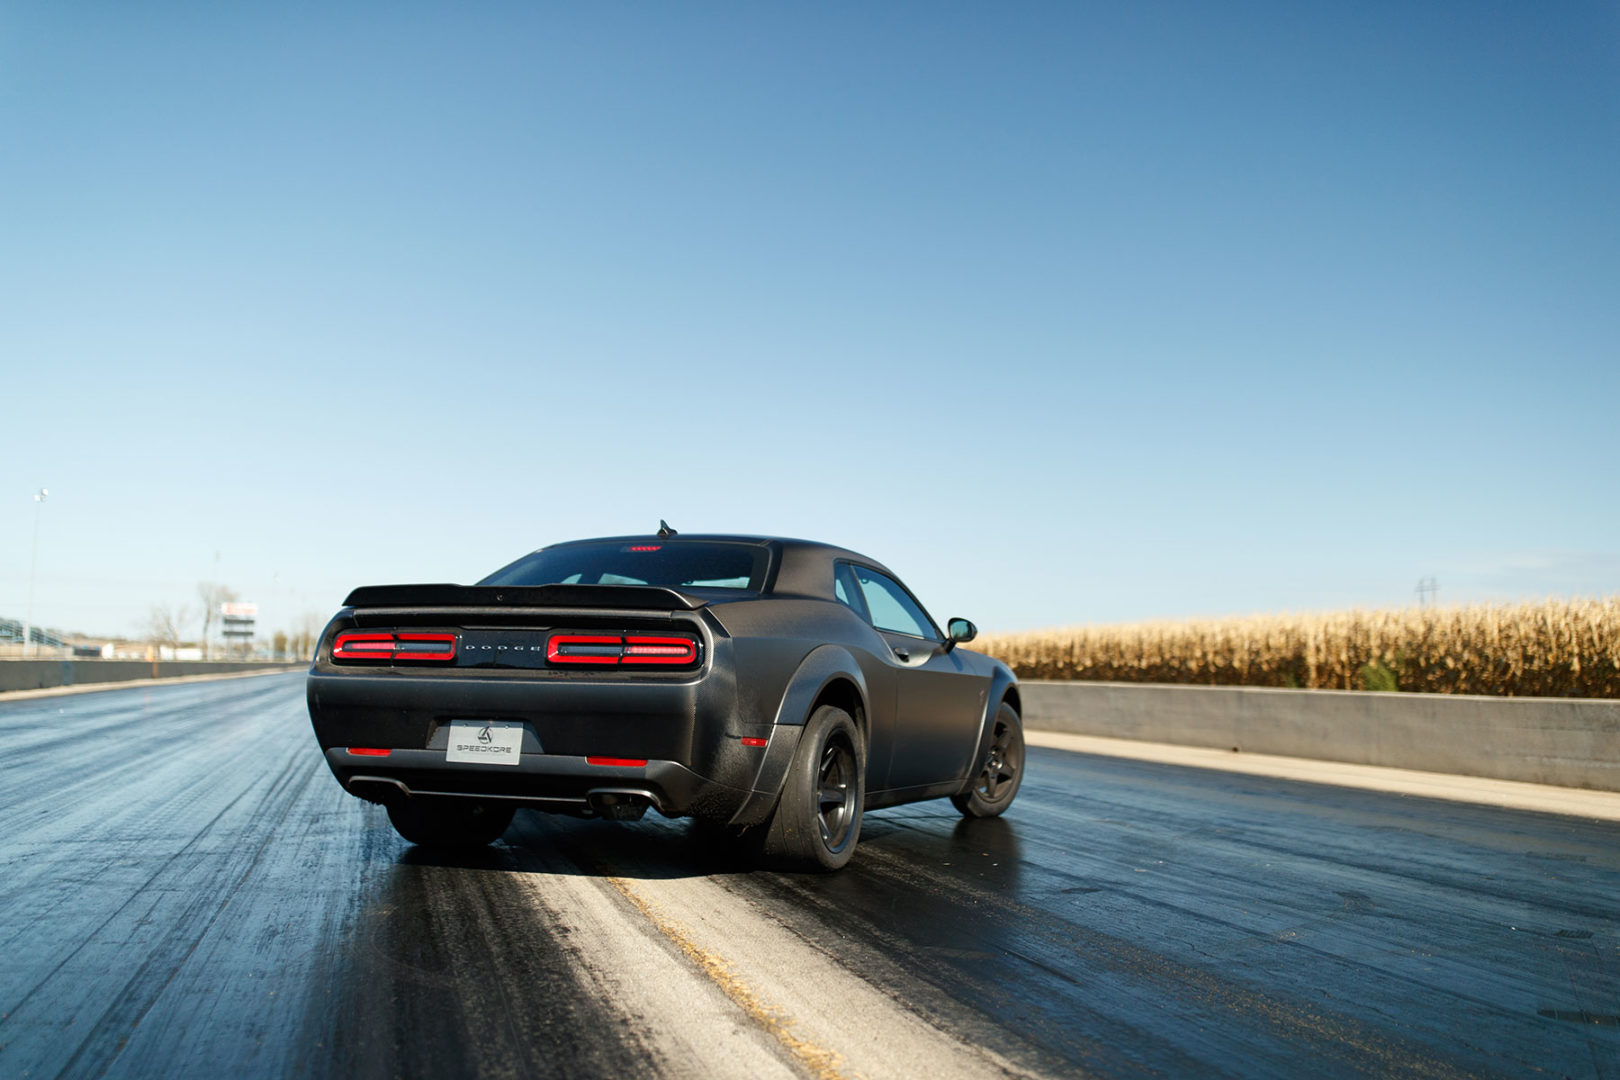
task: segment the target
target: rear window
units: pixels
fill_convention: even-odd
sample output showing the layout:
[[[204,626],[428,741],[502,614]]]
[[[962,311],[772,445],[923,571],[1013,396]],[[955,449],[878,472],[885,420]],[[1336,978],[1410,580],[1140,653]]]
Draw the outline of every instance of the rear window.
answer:
[[[767,548],[755,545],[726,542],[674,541],[650,541],[644,542],[567,544],[537,551],[488,576],[479,585],[535,586],[549,584],[593,584],[646,585],[679,588],[705,588],[759,591],[763,584],[768,558]]]

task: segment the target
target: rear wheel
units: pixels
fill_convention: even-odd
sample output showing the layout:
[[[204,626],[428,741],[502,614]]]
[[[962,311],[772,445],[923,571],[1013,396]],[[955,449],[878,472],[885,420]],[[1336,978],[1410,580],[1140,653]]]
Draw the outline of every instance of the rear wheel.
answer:
[[[972,818],[986,818],[1000,815],[1010,806],[1020,786],[1024,769],[1025,747],[1019,715],[1008,703],[1002,702],[994,719],[990,747],[969,791],[952,796],[952,802],[963,815]]]
[[[501,837],[513,819],[514,807],[510,804],[469,799],[419,796],[392,802],[387,807],[391,824],[404,839],[420,846],[436,848],[472,848],[486,845]]]
[[[829,705],[816,710],[807,721],[776,808],[763,826],[761,853],[770,862],[801,870],[836,870],[848,863],[858,842],[865,791],[865,745],[849,713]]]

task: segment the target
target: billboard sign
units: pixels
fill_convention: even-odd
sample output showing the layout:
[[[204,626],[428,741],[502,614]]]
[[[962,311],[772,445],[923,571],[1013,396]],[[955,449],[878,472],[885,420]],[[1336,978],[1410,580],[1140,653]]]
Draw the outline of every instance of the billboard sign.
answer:
[[[221,633],[226,638],[252,638],[255,633],[255,626],[258,607],[257,603],[239,602],[225,602],[220,605]]]

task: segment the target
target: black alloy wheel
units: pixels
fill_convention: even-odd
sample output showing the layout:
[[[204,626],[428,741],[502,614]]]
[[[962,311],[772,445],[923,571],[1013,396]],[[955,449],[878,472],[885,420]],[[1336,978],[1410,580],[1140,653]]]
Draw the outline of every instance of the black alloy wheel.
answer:
[[[829,740],[822,754],[819,772],[818,821],[822,843],[830,850],[842,850],[851,830],[859,820],[859,809],[852,796],[859,786],[855,781],[855,759],[853,749],[844,738]]]
[[[759,851],[766,863],[786,869],[818,871],[836,870],[848,863],[858,843],[865,793],[865,743],[851,716],[843,710],[829,705],[816,709],[805,724],[776,808],[759,830]]]
[[[990,745],[984,761],[969,790],[952,796],[952,802],[964,816],[979,818],[993,817],[1003,813],[1016,797],[1024,773],[1025,747],[1020,718],[1011,706],[1002,702],[993,721]]]

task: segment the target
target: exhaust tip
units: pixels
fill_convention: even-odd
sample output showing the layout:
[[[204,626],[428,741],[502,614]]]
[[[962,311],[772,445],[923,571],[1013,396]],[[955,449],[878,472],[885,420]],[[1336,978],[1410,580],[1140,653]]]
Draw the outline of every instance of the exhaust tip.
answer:
[[[642,818],[653,801],[650,793],[634,791],[592,790],[587,795],[587,801],[591,810],[604,819],[616,821],[636,821]]]
[[[350,794],[369,802],[383,804],[411,797],[411,792],[402,782],[391,778],[361,775],[356,775],[349,778],[345,785]]]

